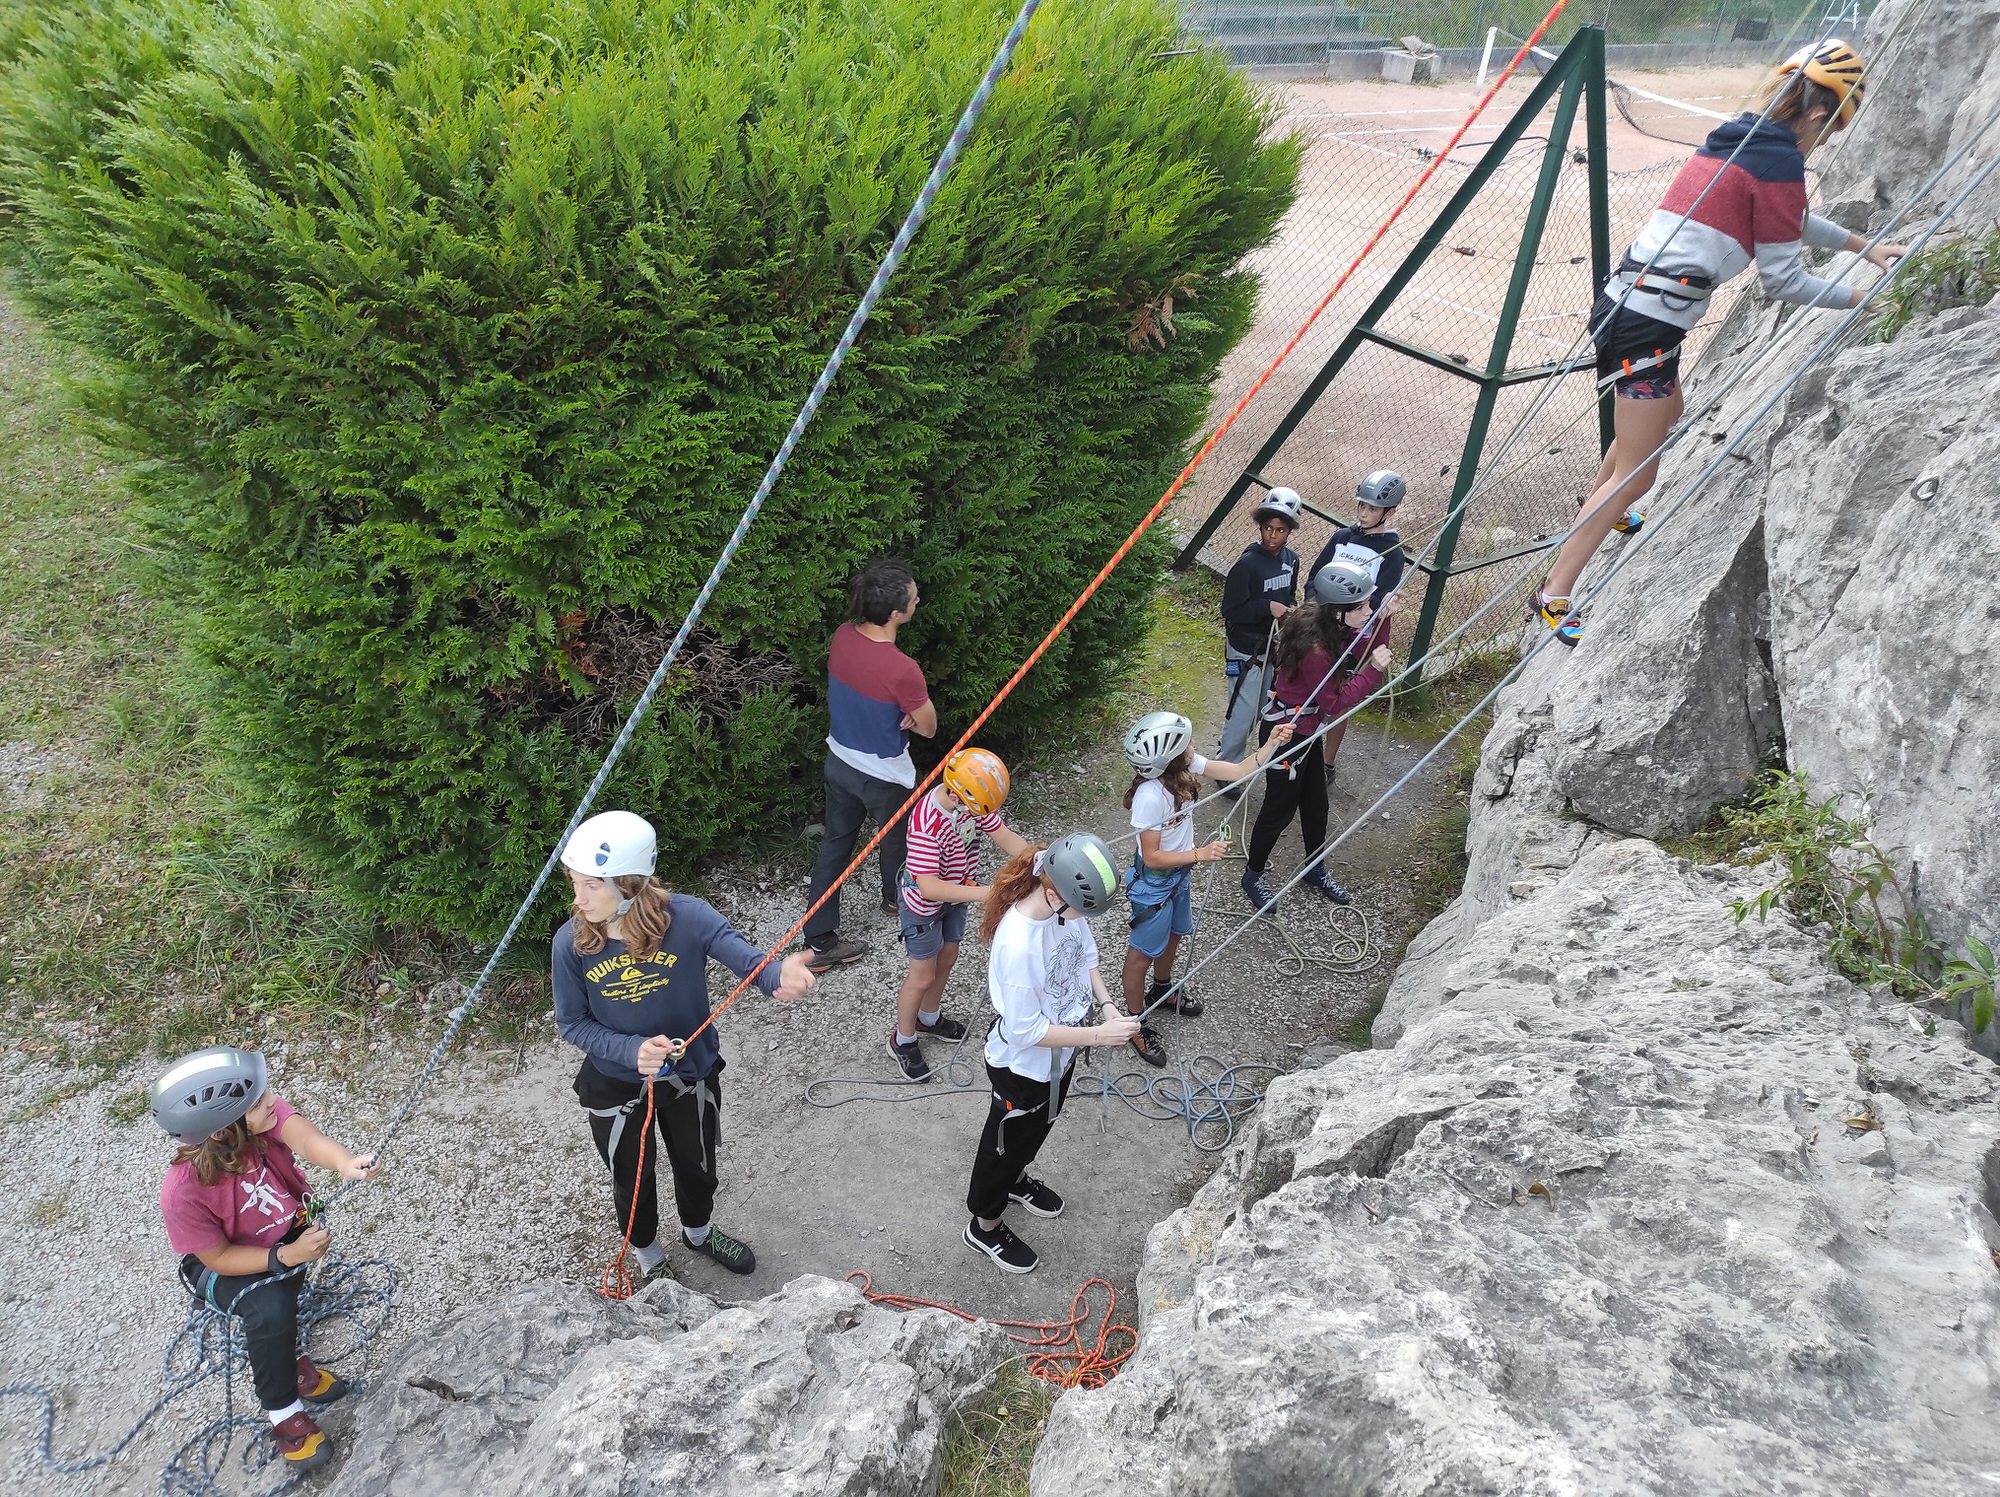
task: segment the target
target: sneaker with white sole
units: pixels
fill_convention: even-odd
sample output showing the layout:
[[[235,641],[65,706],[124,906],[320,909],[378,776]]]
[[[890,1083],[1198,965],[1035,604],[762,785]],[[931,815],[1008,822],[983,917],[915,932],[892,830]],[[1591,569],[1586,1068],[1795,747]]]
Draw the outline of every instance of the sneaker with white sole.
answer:
[[[1001,1271],[1012,1274],[1025,1274],[1033,1271],[1040,1261],[1034,1250],[1018,1238],[1003,1221],[990,1233],[979,1228],[976,1219],[967,1223],[962,1236],[965,1244],[987,1256]]]
[[[934,1024],[925,1024],[919,1018],[919,1033],[921,1037],[951,1044],[961,1043],[966,1037],[967,1029],[964,1024],[948,1015],[941,1013]]]
[[[1052,1188],[1033,1177],[1023,1174],[1008,1191],[1008,1199],[1037,1216],[1050,1219],[1060,1216],[1064,1208],[1063,1198]]]
[[[887,1050],[896,1061],[904,1078],[913,1082],[925,1082],[931,1079],[932,1073],[917,1041],[900,1043],[896,1032],[893,1028],[886,1041]]]

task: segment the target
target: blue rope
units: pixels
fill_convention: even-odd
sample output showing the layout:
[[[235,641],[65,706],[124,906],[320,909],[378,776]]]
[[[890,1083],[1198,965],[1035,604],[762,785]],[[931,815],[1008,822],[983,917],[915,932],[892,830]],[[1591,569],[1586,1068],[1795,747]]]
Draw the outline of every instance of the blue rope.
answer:
[[[648,712],[764,504],[769,497],[928,214],[939,191],[955,167],[970,136],[1042,1],[1025,0],[966,106],[897,233],[679,629],[465,1000],[453,1010],[448,1026],[427,1057],[406,1098],[387,1124],[377,1152],[384,1155],[479,1000],[557,866],[569,837],[583,821]],[[345,1189],[345,1181],[325,1198],[330,1201]]]

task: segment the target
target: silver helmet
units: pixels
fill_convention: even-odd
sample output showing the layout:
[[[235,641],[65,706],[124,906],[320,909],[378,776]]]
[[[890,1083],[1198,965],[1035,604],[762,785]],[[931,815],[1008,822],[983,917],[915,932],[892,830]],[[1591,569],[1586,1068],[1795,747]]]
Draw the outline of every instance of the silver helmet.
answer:
[[[1308,590],[1313,601],[1319,605],[1342,610],[1353,607],[1367,600],[1373,591],[1374,581],[1369,569],[1359,562],[1343,558],[1326,563],[1311,579]]]
[[[268,1086],[268,1069],[264,1058],[259,1052],[219,1045],[189,1054],[174,1062],[153,1084],[148,1097],[151,1115],[164,1130],[186,1144],[198,1145],[244,1118],[260,1100]]]
[[[1123,739],[1123,752],[1132,769],[1145,779],[1158,779],[1192,741],[1192,725],[1188,718],[1172,712],[1157,711],[1145,715],[1130,728]]]
[[[1296,491],[1285,487],[1275,487],[1270,489],[1252,515],[1260,526],[1267,517],[1274,516],[1285,520],[1295,532],[1300,527],[1302,516],[1302,499]]]
[[[1096,915],[1109,908],[1119,893],[1120,879],[1107,848],[1099,838],[1089,833],[1072,833],[1051,844],[1039,858],[1040,871],[1048,876],[1064,904],[1070,909],[1087,917]]]
[[[1407,495],[1407,485],[1402,475],[1394,470],[1384,469],[1370,472],[1357,487],[1356,496],[1357,502],[1388,510],[1397,507]]]

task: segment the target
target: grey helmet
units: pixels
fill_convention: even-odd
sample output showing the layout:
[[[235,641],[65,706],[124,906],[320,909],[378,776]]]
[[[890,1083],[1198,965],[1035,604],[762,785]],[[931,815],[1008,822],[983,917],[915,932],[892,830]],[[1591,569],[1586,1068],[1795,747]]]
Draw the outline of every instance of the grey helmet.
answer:
[[[1384,469],[1370,472],[1356,488],[1356,502],[1390,510],[1399,505],[1407,495],[1407,485],[1402,475],[1394,470]]]
[[[1326,563],[1311,579],[1308,590],[1313,602],[1344,611],[1366,601],[1373,592],[1374,582],[1369,569],[1357,561],[1342,558]]]
[[[1039,871],[1048,876],[1062,901],[1069,909],[1087,917],[1096,915],[1109,908],[1119,893],[1120,883],[1118,872],[1104,843],[1090,833],[1072,833],[1051,844],[1038,858]]]
[[[268,1087],[268,1067],[260,1052],[220,1045],[192,1053],[174,1062],[153,1084],[148,1097],[151,1115],[164,1130],[186,1144],[198,1145],[243,1119],[259,1101]]]
[[[1189,719],[1176,713],[1157,711],[1145,715],[1134,724],[1123,738],[1123,752],[1130,766],[1142,777],[1149,780],[1159,778],[1192,741],[1192,726]]]
[[[1276,516],[1287,521],[1293,530],[1297,530],[1301,524],[1302,512],[1302,501],[1297,491],[1284,487],[1273,487],[1254,511],[1253,518],[1261,525],[1266,516]]]

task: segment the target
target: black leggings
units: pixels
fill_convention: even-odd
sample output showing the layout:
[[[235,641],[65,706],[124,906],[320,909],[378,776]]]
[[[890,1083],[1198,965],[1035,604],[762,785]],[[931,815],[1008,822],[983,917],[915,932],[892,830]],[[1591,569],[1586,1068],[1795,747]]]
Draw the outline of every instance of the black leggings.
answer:
[[[1289,748],[1272,760],[1264,772],[1264,798],[1250,836],[1247,853],[1249,871],[1262,874],[1279,839],[1296,814],[1300,821],[1307,860],[1317,859],[1326,843],[1329,813],[1327,764],[1323,753],[1324,740],[1316,738],[1302,748]],[[1262,721],[1259,731],[1260,745],[1268,741],[1273,724]]]
[[[224,1276],[207,1269],[196,1254],[183,1255],[180,1272],[183,1284],[197,1300],[237,1317],[242,1322],[256,1396],[264,1410],[284,1409],[299,1399],[298,1336],[299,1300],[304,1272],[266,1283],[267,1274]],[[252,1285],[262,1285],[248,1294]]]
[[[999,1220],[1009,1205],[1008,1192],[1034,1161],[1050,1133],[1068,1092],[1075,1067],[1074,1054],[1053,1092],[1050,1083],[987,1064],[986,1069],[993,1094],[971,1172],[967,1200],[968,1209],[977,1219]]]
[[[611,1171],[618,1224],[632,1223],[631,1241],[640,1247],[657,1243],[659,1227],[655,1160],[664,1151],[672,1173],[679,1221],[686,1228],[710,1225],[717,1188],[720,1115],[719,1075],[724,1063],[719,1060],[706,1078],[679,1095],[670,1081],[655,1082],[653,1122],[660,1146],[647,1143],[643,1171],[640,1167],[640,1142],[645,1139],[645,1084],[606,1078],[585,1060],[574,1087],[590,1114],[590,1124],[596,1149]]]

